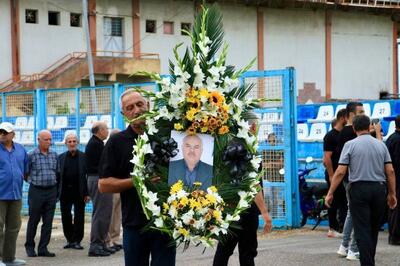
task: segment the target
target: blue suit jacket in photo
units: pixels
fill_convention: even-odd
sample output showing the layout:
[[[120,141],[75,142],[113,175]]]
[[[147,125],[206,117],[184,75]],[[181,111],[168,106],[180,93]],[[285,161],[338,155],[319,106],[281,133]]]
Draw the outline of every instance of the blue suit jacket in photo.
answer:
[[[168,185],[173,185],[179,180],[183,181],[185,186],[192,187],[193,184],[188,184],[188,181],[186,179],[185,162],[184,159],[179,160],[170,162],[169,166]],[[201,182],[202,184],[201,189],[205,191],[205,190],[212,185],[213,171],[213,166],[203,162],[199,161],[195,182]]]

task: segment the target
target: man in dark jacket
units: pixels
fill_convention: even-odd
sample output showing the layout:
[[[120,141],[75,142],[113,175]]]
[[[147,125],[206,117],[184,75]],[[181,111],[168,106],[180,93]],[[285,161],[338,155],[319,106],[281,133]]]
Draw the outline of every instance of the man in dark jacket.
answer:
[[[395,120],[395,125],[396,129],[394,133],[390,135],[386,142],[392,161],[395,173],[396,181],[396,196],[398,201],[400,198],[400,115],[398,115]],[[398,205],[395,209],[389,211],[389,217],[388,221],[389,227],[389,245],[400,245],[400,210]]]
[[[61,215],[64,235],[68,242],[63,248],[83,249],[80,243],[84,235],[84,221],[85,205],[89,200],[86,175],[87,173],[86,169],[85,154],[77,149],[79,142],[76,134],[70,134],[66,136],[65,141],[68,150],[60,155],[58,159],[59,188]],[[72,223],[72,213],[71,215],[72,205],[74,209],[74,219]]]

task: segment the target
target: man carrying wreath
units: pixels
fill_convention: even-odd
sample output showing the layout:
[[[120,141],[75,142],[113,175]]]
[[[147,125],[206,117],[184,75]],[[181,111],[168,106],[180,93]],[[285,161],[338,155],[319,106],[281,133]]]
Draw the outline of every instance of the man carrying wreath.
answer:
[[[148,222],[144,213],[136,190],[131,179],[130,174],[133,168],[133,164],[131,163],[133,147],[139,134],[143,133],[144,120],[135,120],[124,130],[110,137],[104,149],[100,163],[99,172],[100,172],[99,189],[100,193],[120,193],[121,198],[123,236],[123,244],[125,263],[126,266],[140,266],[149,265],[149,258],[151,254],[151,265],[175,265],[176,249],[174,245],[170,245],[171,240],[168,236],[157,231],[144,231],[143,228]],[[131,121],[145,113],[148,109],[148,103],[144,97],[138,92],[133,89],[129,89],[122,94],[120,100],[120,105],[123,115]]]

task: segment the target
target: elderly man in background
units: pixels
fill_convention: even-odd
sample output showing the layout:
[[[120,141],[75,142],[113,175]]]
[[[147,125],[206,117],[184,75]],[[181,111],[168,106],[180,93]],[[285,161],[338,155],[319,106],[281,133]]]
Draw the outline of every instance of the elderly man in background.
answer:
[[[51,150],[50,149],[52,138],[51,133],[47,130],[41,130],[38,135],[38,147],[29,153],[29,176],[28,181],[30,185],[28,194],[29,214],[29,218],[27,226],[26,240],[25,247],[28,257],[44,256],[47,257],[55,257],[54,253],[48,251],[47,247],[50,241],[53,221],[57,198],[57,153]],[[41,235],[38,247],[38,253],[35,252],[35,237],[38,224],[41,218],[42,220]]]
[[[108,130],[107,125],[103,122],[95,122],[92,127],[92,136],[87,145],[85,150],[88,180],[88,191],[93,204],[92,218],[90,238],[90,246],[88,254],[90,256],[96,257],[101,256],[108,256],[116,251],[115,249],[107,247],[106,242],[111,219],[113,199],[111,193],[102,194],[98,192],[99,169],[99,163],[104,147],[104,141],[108,136]]]
[[[83,249],[80,243],[84,235],[84,217],[85,205],[89,200],[87,185],[86,172],[85,154],[78,150],[79,141],[75,134],[70,134],[66,136],[65,141],[68,151],[67,151],[58,156],[58,171],[60,179],[59,183],[61,215],[64,235],[68,242],[63,248]],[[74,209],[74,219],[72,222],[72,206]]]
[[[21,226],[21,217],[20,213],[22,205],[22,188],[24,176],[28,173],[28,156],[23,146],[12,141],[15,135],[13,125],[7,122],[0,123],[0,256],[3,262],[0,262],[0,266],[21,265],[25,265],[25,261],[21,260],[15,258],[17,237]]]

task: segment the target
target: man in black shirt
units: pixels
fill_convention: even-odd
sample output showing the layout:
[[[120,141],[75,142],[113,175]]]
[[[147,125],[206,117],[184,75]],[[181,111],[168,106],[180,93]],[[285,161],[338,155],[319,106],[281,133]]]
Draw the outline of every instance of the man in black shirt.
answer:
[[[400,115],[398,115],[395,120],[395,125],[396,129],[394,133],[390,135],[386,142],[392,161],[395,173],[396,181],[396,195],[398,202],[400,199]],[[394,245],[400,245],[400,207],[398,206],[394,209],[389,211],[389,217],[388,221],[389,227],[389,244]]]
[[[346,109],[341,109],[337,114],[333,128],[325,136],[323,142],[323,147],[324,153],[323,162],[326,169],[325,172],[325,179],[329,188],[331,183],[334,172],[338,166],[339,155],[336,150],[337,146],[337,140],[339,133],[343,128],[346,123]],[[331,208],[328,209],[329,225],[328,237],[340,237],[343,226],[345,221],[347,210],[347,203],[345,190],[343,185],[341,184],[335,192],[335,196]],[[337,213],[338,215],[339,216],[337,220]]]
[[[88,143],[85,151],[88,176],[88,189],[93,205],[90,239],[90,246],[88,254],[90,256],[108,256],[113,253],[116,251],[107,247],[106,243],[112,212],[112,194],[108,193],[104,194],[99,193],[98,188],[99,170],[99,163],[104,147],[104,141],[108,136],[108,132],[107,125],[103,122],[95,122],[92,127],[92,134],[93,134]]]
[[[58,159],[58,172],[60,180],[59,183],[61,216],[62,219],[63,231],[68,243],[63,248],[83,249],[80,243],[84,235],[84,217],[85,205],[89,200],[87,185],[86,173],[85,154],[77,149],[79,142],[76,134],[70,134],[66,136],[65,141],[68,151],[61,154]],[[74,209],[74,219],[72,222],[72,214],[71,216],[72,205]]]
[[[99,187],[100,192],[105,193],[120,193],[121,197],[123,236],[123,245],[125,261],[126,266],[136,266],[149,265],[149,258],[151,254],[151,265],[161,265],[170,266],[175,265],[176,250],[175,246],[171,245],[171,240],[168,236],[157,231],[143,231],[143,228],[148,222],[145,216],[138,196],[130,175],[133,169],[133,164],[131,163],[133,147],[139,134],[143,133],[144,120],[135,120],[126,129],[110,137],[105,147],[101,160]],[[122,95],[120,103],[123,115],[129,120],[133,120],[148,110],[148,104],[142,95],[133,89],[125,91]]]

